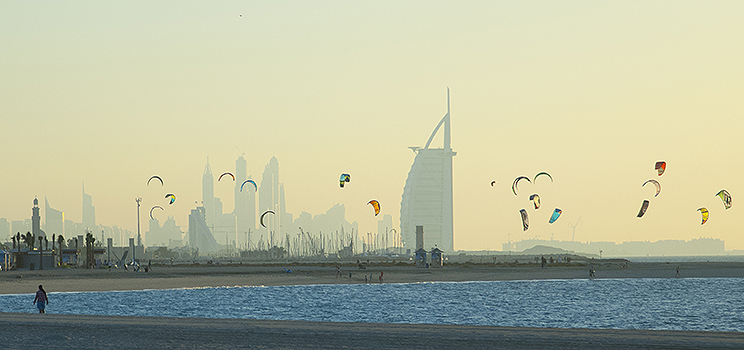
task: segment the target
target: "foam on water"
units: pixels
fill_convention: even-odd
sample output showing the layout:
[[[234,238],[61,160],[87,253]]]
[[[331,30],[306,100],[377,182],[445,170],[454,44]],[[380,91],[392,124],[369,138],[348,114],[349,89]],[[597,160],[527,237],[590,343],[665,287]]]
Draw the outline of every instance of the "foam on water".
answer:
[[[533,327],[744,331],[744,280],[740,278],[687,278],[683,279],[623,279],[451,282],[396,284],[358,284],[201,288],[132,291],[49,293],[50,304],[46,312],[71,314],[260,319],[347,322],[454,324]],[[0,295],[0,312],[34,312],[33,294],[19,295]]]

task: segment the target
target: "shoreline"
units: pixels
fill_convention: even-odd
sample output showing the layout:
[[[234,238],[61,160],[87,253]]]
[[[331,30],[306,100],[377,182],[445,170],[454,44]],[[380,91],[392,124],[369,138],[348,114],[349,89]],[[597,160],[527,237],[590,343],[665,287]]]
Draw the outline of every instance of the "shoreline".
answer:
[[[744,333],[734,332],[623,329],[570,329],[422,324],[395,324],[195,318],[177,318],[134,316],[101,316],[68,314],[0,313],[0,343],[11,349],[45,348],[82,349],[118,348],[208,349],[239,348],[288,349],[304,348],[405,349],[457,348],[488,349],[498,348],[519,349],[549,348],[554,349],[600,348],[611,349],[658,348],[691,349],[708,348],[737,349],[744,348]],[[363,270],[342,265],[342,277],[336,277],[335,267],[317,264],[287,264],[293,273],[285,273],[281,265],[195,266],[157,266],[149,273],[118,270],[61,269],[38,271],[0,271],[0,294],[32,294],[41,283],[49,293],[66,292],[247,286],[307,285],[318,284],[363,284],[365,275],[379,276],[380,271],[384,272],[383,283],[406,283],[575,279],[588,279],[588,265],[550,266],[544,269],[535,264],[501,265],[476,264],[452,265],[434,269],[422,269],[409,266],[373,266]],[[675,278],[676,268],[680,265],[681,278],[744,278],[744,263],[633,263],[626,267],[618,261],[598,261],[591,266],[596,270],[596,279],[647,278]]]
[[[511,265],[477,264],[447,265],[440,268],[418,268],[408,265],[378,265],[363,269],[341,265],[341,275],[337,277],[335,267],[329,264],[288,264],[284,265],[158,266],[154,266],[151,272],[136,272],[119,269],[76,269],[64,268],[49,270],[24,271],[18,270],[0,272],[0,294],[23,294],[35,292],[40,283],[49,292],[73,292],[218,287],[249,286],[309,285],[318,284],[351,284],[379,283],[380,273],[384,273],[382,283],[462,282],[481,281],[589,279],[589,265],[574,264],[554,265],[543,268],[536,264],[515,264]],[[624,261],[606,261],[598,260],[590,266],[596,271],[593,279],[620,278],[744,278],[744,262],[632,263],[626,266]],[[676,276],[676,266],[680,266],[680,276]],[[289,269],[294,273],[286,273],[283,266]]]
[[[677,331],[667,330],[579,329],[534,328],[454,325],[354,323],[261,320],[249,319],[217,319],[39,314],[0,313],[0,323],[4,325],[0,337],[0,343],[10,349],[46,348],[79,349],[121,348],[200,349],[242,348],[287,349],[305,348],[310,349],[334,348],[375,349],[411,349],[452,348],[491,349],[495,348],[522,349],[548,348],[553,349],[601,348],[611,349],[652,348],[695,349],[706,348],[734,349],[744,347],[744,334],[735,332]]]

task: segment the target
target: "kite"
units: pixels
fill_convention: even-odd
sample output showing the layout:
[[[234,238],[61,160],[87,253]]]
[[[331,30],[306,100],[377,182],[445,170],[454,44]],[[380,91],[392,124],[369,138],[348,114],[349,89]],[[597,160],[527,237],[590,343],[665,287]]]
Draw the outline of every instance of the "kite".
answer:
[[[720,197],[722,200],[725,207],[725,209],[727,209],[731,208],[732,203],[732,199],[729,193],[729,192],[724,189],[721,189],[716,195]]]
[[[644,200],[641,207],[639,212],[637,216],[638,217],[640,218],[641,217],[645,214],[647,209],[649,205],[649,201],[648,200]]]
[[[160,210],[165,210],[160,206],[153,206],[150,211],[150,216],[152,220],[155,220],[153,216],[153,210],[157,208],[162,209]]]
[[[560,216],[562,214],[562,210],[558,208],[555,208],[553,213],[552,214],[550,220],[549,218],[549,223],[551,224],[555,222]]]
[[[228,172],[226,172],[222,174],[218,179],[219,182],[225,175],[229,175],[231,177],[233,181],[235,181],[235,177],[232,173]]]
[[[529,227],[529,221],[527,211],[524,209],[520,209],[520,211],[523,227],[523,231],[526,231]]]
[[[659,177],[660,176],[665,172],[666,166],[666,162],[664,161],[659,161],[655,163],[655,170],[659,171],[658,172]]]
[[[536,174],[533,180],[534,181],[536,181],[537,177],[539,177],[541,175],[545,175],[549,177],[552,183],[553,181],[552,177],[549,173],[545,172],[541,172],[537,174]]]
[[[343,188],[345,183],[346,182],[350,182],[350,175],[348,174],[341,174],[340,177],[340,187]]]
[[[643,187],[648,183],[652,183],[655,185],[656,189],[656,193],[654,197],[658,196],[661,190],[661,186],[659,182],[655,180],[651,179],[643,183],[642,187]]]
[[[540,205],[540,198],[538,194],[532,194],[529,198],[531,201],[532,199],[535,209],[539,209]]]
[[[527,177],[525,176],[521,176],[517,178],[516,178],[513,183],[512,188],[514,194],[517,195],[516,191],[518,183],[520,180],[524,179],[531,183],[533,182]]]
[[[705,224],[707,221],[709,217],[709,212],[707,208],[703,207],[696,209],[701,212],[702,216],[702,220],[701,225]]]
[[[174,194],[170,193],[165,196],[165,198],[170,198],[170,200],[169,204],[173,204],[175,202],[176,198],[176,196]]]
[[[250,183],[253,184],[255,191],[257,191],[257,187],[256,182],[250,179],[245,181],[241,184],[241,186],[240,191],[242,192],[243,191],[243,187],[246,183]]]
[[[268,210],[261,215],[260,219],[260,223],[264,228],[268,228],[267,227],[264,223],[264,216],[268,214],[268,213],[275,214],[275,212],[271,210]]]
[[[496,182],[497,181],[492,181],[491,184],[491,186],[495,186],[494,185]]]
[[[373,207],[375,211],[375,216],[377,216],[380,212],[380,205],[378,201],[376,200],[372,200],[368,202],[369,205],[370,203]]]
[[[147,184],[148,185],[149,185],[151,180],[154,179],[156,179],[160,181],[162,187],[163,183],[163,179],[156,175],[155,176],[152,176],[148,179]]]

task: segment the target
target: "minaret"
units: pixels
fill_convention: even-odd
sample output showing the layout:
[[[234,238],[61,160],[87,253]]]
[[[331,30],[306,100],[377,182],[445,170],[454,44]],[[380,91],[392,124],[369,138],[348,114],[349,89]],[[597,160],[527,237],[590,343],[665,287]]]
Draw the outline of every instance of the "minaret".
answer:
[[[33,202],[32,215],[32,235],[35,237],[42,237],[46,236],[40,227],[40,209],[38,205],[38,200],[36,197]]]
[[[202,199],[202,205],[205,209],[206,213],[205,212],[206,222],[208,227],[213,227],[215,222],[214,197],[214,180],[209,161],[207,156],[207,162],[205,166],[202,181],[202,188],[203,192]]]

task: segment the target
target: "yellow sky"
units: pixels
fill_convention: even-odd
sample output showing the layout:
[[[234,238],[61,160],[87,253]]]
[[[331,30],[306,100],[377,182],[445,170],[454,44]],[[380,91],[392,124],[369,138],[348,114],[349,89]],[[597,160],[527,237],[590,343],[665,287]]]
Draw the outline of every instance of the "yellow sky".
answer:
[[[278,157],[289,212],[320,214],[338,202],[346,205],[348,221],[359,221],[361,232],[376,231],[376,220],[366,202],[377,198],[397,225],[402,189],[414,155],[407,146],[422,146],[446,110],[446,86],[451,88],[454,163],[455,249],[499,249],[507,239],[539,238],[571,239],[567,225],[581,217],[575,239],[582,241],[608,241],[721,238],[729,249],[744,249],[743,219],[737,204],[744,191],[742,180],[744,61],[744,4],[735,1],[599,2],[387,2],[103,2],[0,2],[0,164],[2,173],[0,216],[13,220],[29,218],[33,196],[45,197],[75,222],[81,222],[81,181],[93,197],[98,223],[136,229],[135,197],[141,196],[145,207],[164,203],[162,190],[176,194],[179,200],[167,210],[186,231],[189,211],[201,196],[201,175],[207,156],[215,173],[233,171],[239,148],[245,151],[250,173],[257,180],[271,156]],[[524,186],[518,197],[511,194],[511,181],[519,175],[533,176],[539,171],[550,171],[556,182]],[[233,186],[215,183],[215,193],[231,212]],[[724,187],[733,195],[733,207],[726,211],[715,193]],[[156,173],[167,182],[163,190],[145,187],[146,179]],[[518,211],[527,207],[533,226],[523,233]],[[663,185],[659,197],[641,183],[652,177]],[[352,182],[342,191],[336,180],[342,171],[352,174]],[[667,173],[656,177],[653,166],[658,159],[668,161]],[[539,192],[544,206],[536,212],[526,197]],[[562,208],[564,216],[551,226],[546,223],[554,207]],[[635,217],[643,199],[652,201],[645,218]],[[710,221],[701,227],[698,207],[710,209]]]

